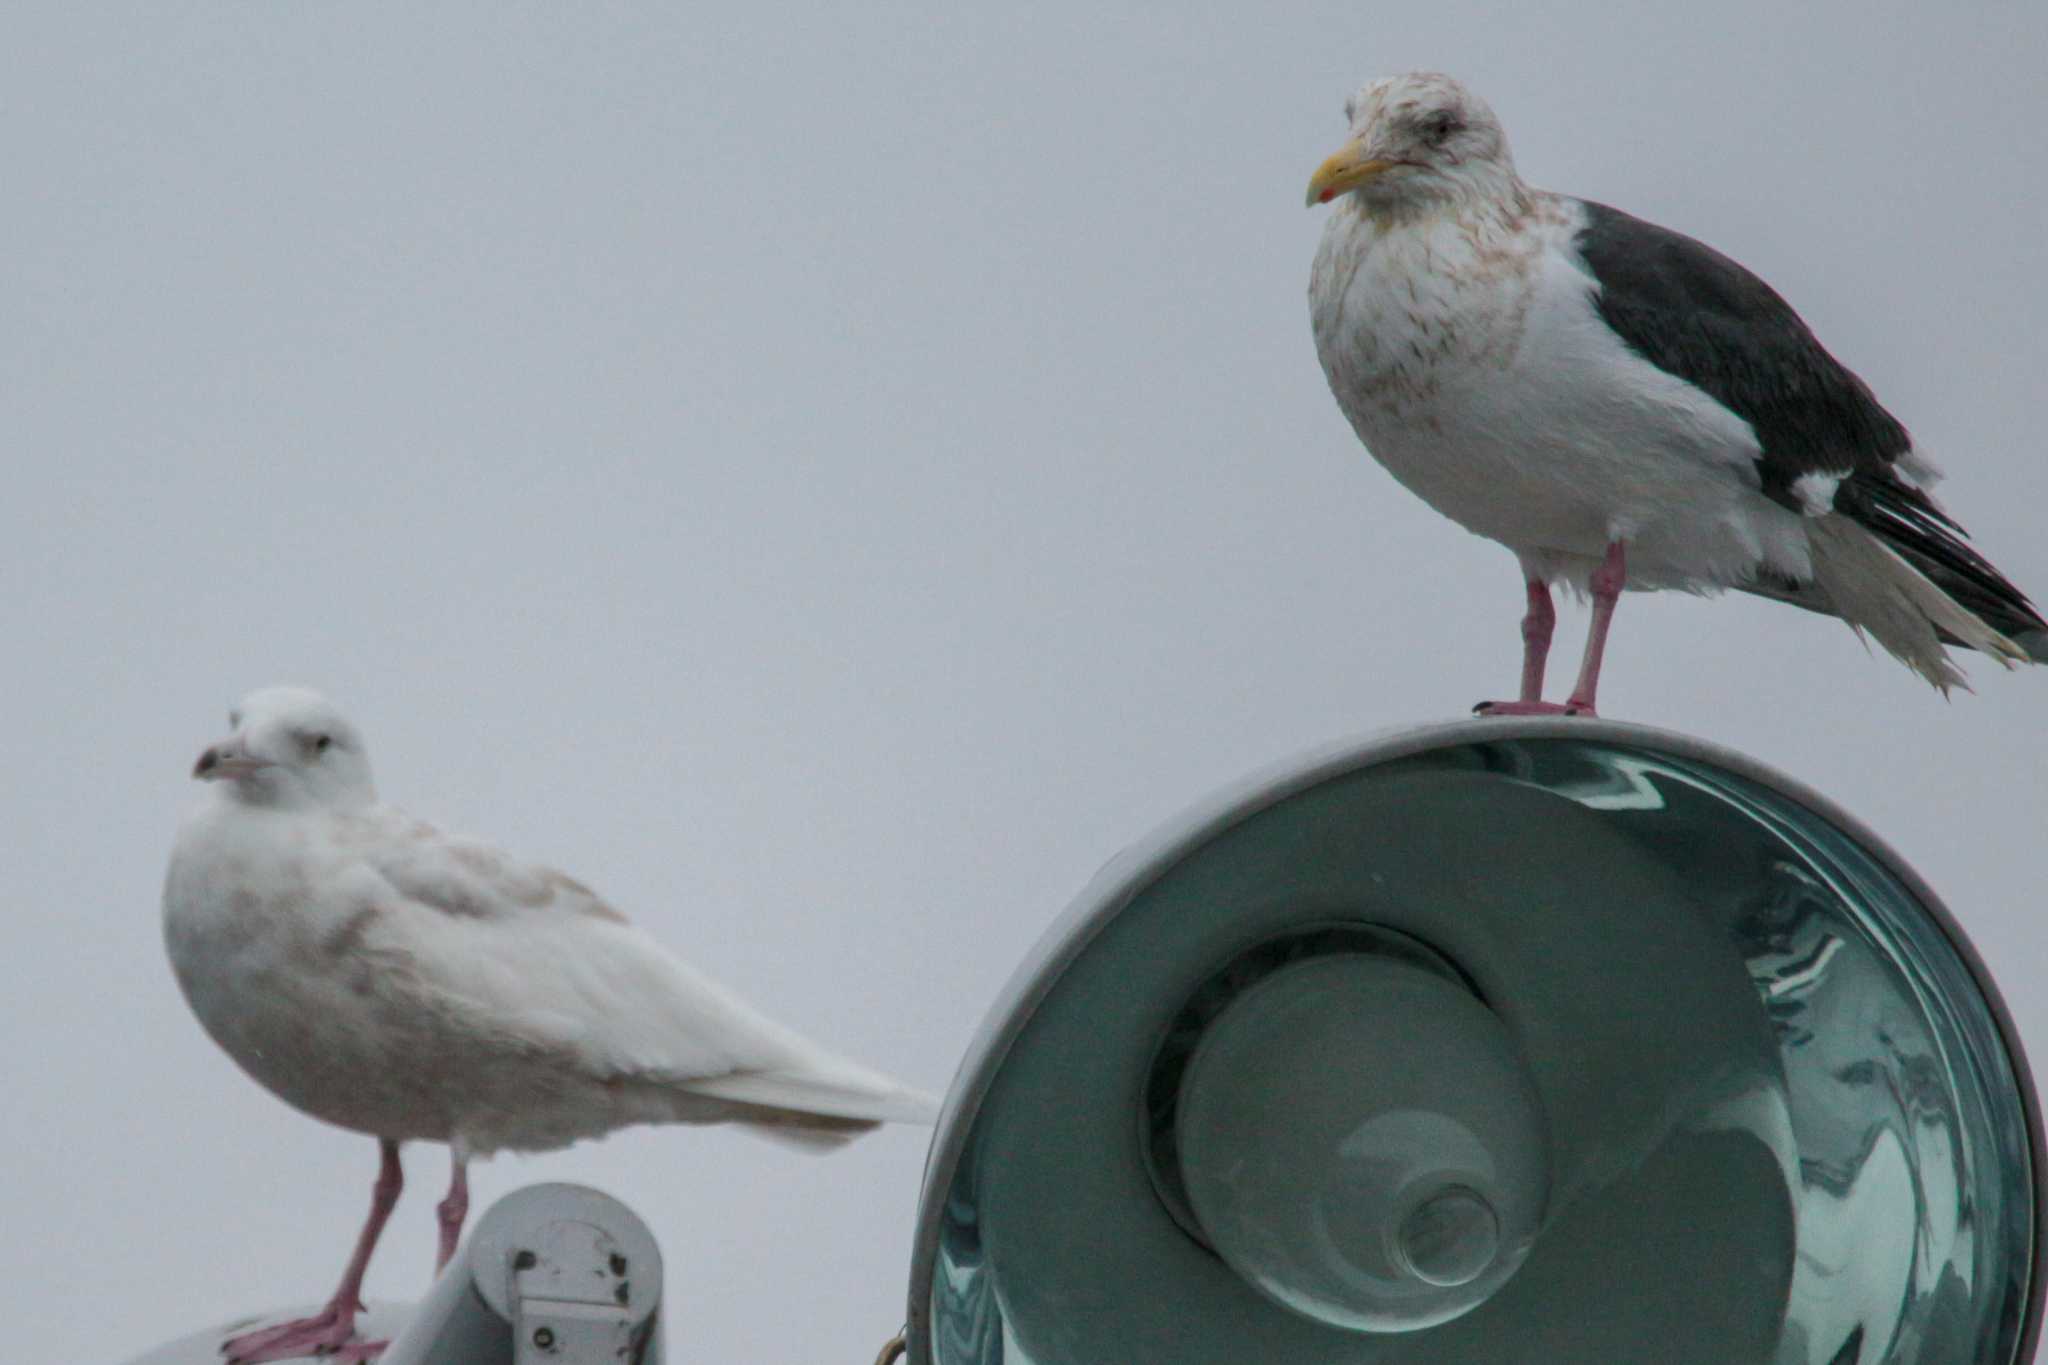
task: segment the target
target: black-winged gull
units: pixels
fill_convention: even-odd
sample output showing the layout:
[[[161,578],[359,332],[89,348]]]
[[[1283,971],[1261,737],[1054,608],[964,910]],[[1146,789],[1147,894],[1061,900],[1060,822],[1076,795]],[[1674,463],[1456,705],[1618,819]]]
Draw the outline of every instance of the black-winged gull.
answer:
[[[368,1360],[385,1344],[352,1340],[364,1269],[402,1185],[398,1144],[418,1138],[452,1145],[450,1194],[439,1206],[438,1268],[454,1251],[467,1207],[466,1161],[502,1149],[542,1151],[637,1123],[736,1123],[810,1147],[832,1148],[884,1121],[928,1121],[937,1109],[931,1098],[830,1053],[764,1017],[663,950],[580,883],[552,869],[522,864],[489,844],[447,835],[377,800],[362,736],[325,698],[300,688],[253,692],[230,716],[231,736],[204,751],[193,773],[211,788],[179,830],[164,890],[165,941],[179,984],[207,1032],[254,1078],[306,1114],[379,1138],[381,1162],[370,1213],[337,1291],[320,1314],[245,1333],[222,1344],[230,1361],[276,1361],[317,1354]]]
[[[1981,556],[1926,490],[1939,474],[1863,382],[1833,358],[1782,298],[1745,268],[1696,241],[1603,205],[1530,188],[1517,175],[1500,122],[1485,103],[1448,75],[1414,72],[1368,83],[1347,104],[1350,139],[1312,175],[1309,203],[1340,201],[1325,226],[1308,291],[1318,354],[1340,407],[1376,459],[1439,512],[1514,551],[1525,577],[1524,660],[1518,700],[1481,704],[1488,713],[1593,712],[1607,630],[1621,589],[1744,590],[1843,618],[1944,691],[1964,680],[1943,645],[1966,645],[2003,661],[2048,661],[2048,626],[2024,596]],[[1548,586],[1559,581],[1590,592],[1594,609],[1578,683],[1563,705],[1542,702],[1542,678],[1555,618]]]

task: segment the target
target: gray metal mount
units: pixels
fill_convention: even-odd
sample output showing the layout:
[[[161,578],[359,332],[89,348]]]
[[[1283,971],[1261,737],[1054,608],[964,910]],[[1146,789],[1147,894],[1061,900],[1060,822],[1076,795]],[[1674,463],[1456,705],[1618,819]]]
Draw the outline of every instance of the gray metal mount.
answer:
[[[663,1353],[660,1311],[663,1271],[659,1248],[644,1223],[620,1202],[587,1187],[559,1183],[531,1186],[503,1197],[480,1218],[453,1262],[418,1307],[379,1305],[359,1320],[362,1336],[393,1335],[379,1365],[661,1365]],[[135,1359],[130,1365],[220,1365],[220,1341],[249,1327],[315,1310],[296,1308],[260,1317],[246,1317],[164,1345]]]

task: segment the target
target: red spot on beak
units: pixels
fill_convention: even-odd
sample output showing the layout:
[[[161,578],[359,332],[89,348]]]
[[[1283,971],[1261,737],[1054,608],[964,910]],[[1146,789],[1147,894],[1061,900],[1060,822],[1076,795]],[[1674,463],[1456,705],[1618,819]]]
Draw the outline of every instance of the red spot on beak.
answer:
[[[1325,189],[1319,196],[1319,202],[1327,204],[1334,198],[1334,191]]]

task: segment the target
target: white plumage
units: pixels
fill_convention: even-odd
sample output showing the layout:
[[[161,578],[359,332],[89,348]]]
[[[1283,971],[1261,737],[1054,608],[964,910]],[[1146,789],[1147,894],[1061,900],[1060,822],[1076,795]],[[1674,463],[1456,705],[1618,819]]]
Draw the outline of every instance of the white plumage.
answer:
[[[1491,212],[1427,217],[1403,231],[1379,232],[1356,197],[1333,212],[1311,275],[1312,318],[1317,344],[1340,407],[1376,458],[1402,483],[1449,518],[1541,566],[1543,577],[1584,587],[1614,539],[1627,539],[1632,587],[1729,587],[1750,576],[1759,561],[1799,578],[1811,573],[1799,516],[1757,495],[1751,466],[1761,449],[1749,425],[1703,392],[1634,355],[1593,311],[1594,279],[1572,261],[1568,245],[1585,225],[1576,203],[1546,200],[1510,222]]]
[[[234,734],[205,752],[195,771],[211,788],[179,830],[163,895],[166,945],[179,983],[207,1032],[260,1083],[311,1116],[383,1139],[394,1172],[397,1142],[421,1139],[450,1143],[456,1158],[455,1202],[467,1205],[461,1164],[472,1154],[554,1148],[634,1123],[736,1123],[807,1145],[834,1146],[884,1120],[928,1121],[937,1109],[931,1098],[829,1052],[765,1017],[664,950],[579,882],[551,869],[522,864],[492,845],[448,835],[377,800],[361,735],[325,698],[299,688],[254,692],[231,716]],[[230,1342],[236,1360],[282,1359],[346,1341],[361,1267],[325,1314],[271,1340]],[[451,1249],[462,1210],[443,1206],[443,1259]]]

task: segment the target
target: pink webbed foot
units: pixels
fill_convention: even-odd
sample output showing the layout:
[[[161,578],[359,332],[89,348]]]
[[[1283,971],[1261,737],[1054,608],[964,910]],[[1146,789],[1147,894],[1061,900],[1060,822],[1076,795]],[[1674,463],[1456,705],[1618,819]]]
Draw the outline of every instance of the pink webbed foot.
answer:
[[[1591,705],[1575,703],[1554,703],[1538,701],[1484,701],[1476,704],[1472,709],[1477,716],[1596,716],[1596,712]]]
[[[336,1300],[317,1316],[289,1321],[228,1339],[219,1348],[229,1365],[256,1365],[260,1363],[293,1360],[316,1355],[328,1360],[347,1362],[371,1361],[389,1345],[388,1341],[353,1341],[355,1310]]]

